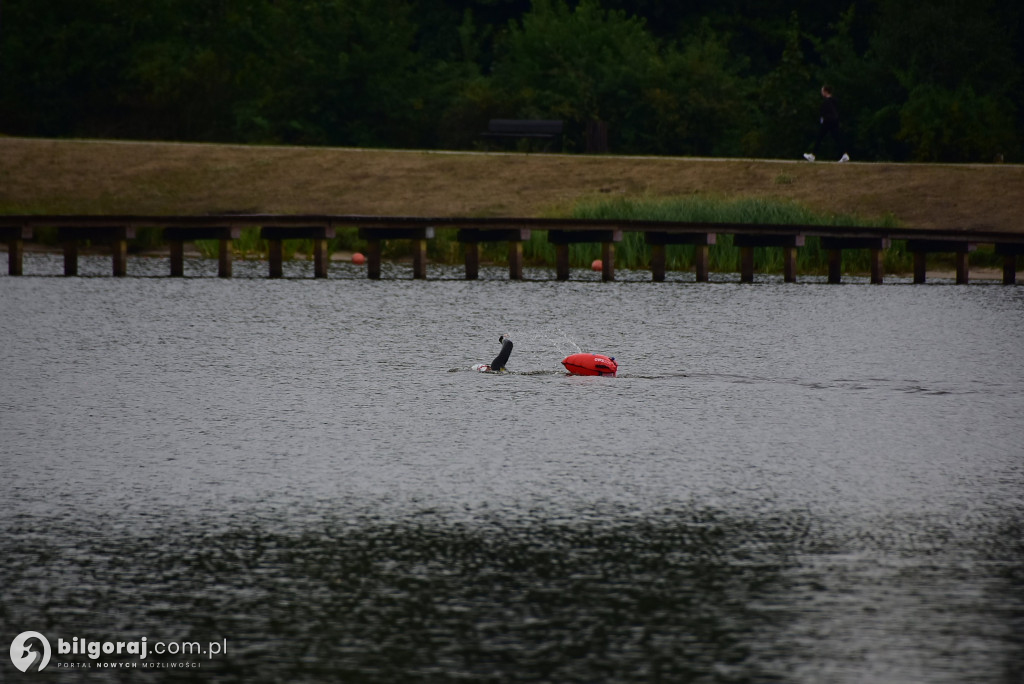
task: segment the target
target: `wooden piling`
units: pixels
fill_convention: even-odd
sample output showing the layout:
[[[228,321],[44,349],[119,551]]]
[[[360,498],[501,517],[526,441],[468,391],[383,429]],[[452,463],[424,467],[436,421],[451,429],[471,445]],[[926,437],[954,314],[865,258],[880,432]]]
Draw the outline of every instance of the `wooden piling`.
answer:
[[[63,244],[64,260],[64,272],[66,276],[75,276],[79,274],[78,266],[79,242],[84,239],[94,241],[110,243],[112,247],[112,272],[114,276],[121,277],[126,275],[127,249],[127,240],[135,238],[135,230],[132,226],[124,225],[70,225],[58,227],[58,240]]]
[[[367,239],[367,276],[371,279],[380,279],[381,275],[381,241],[377,239]]]
[[[937,239],[907,239],[907,250],[914,254],[914,284],[922,284],[926,282],[926,257],[928,253],[939,252],[955,252],[956,278],[956,284],[968,284],[968,254],[976,249],[976,243],[963,240]]]
[[[716,234],[705,232],[648,230],[644,235],[646,243],[651,246],[652,280],[661,281],[665,280],[666,258],[666,246],[671,244],[688,245],[694,245],[694,258],[696,277],[696,282],[707,282],[709,271],[709,245],[716,243]]]
[[[269,269],[268,278],[279,278],[283,277],[283,239],[267,239],[268,249],[268,263]]]
[[[523,243],[519,241],[509,242],[508,248],[509,272],[509,276],[510,280],[523,280]]]
[[[62,242],[63,248],[64,275],[71,277],[78,275],[78,239],[67,239]]]
[[[413,261],[413,278],[421,279],[426,277],[426,248],[427,240],[435,238],[435,232],[433,226],[403,227],[411,221],[406,220],[402,221],[396,220],[402,227],[385,226],[377,227],[372,226],[359,228],[358,233],[359,237],[367,242],[367,261],[368,277],[379,280],[381,268],[381,241],[387,239],[407,239],[412,241]]]
[[[314,278],[328,278],[328,267],[327,240],[335,236],[334,228],[325,223],[320,224],[302,225],[295,224],[265,225],[260,229],[260,238],[268,243],[269,278],[283,278],[283,266],[284,256],[283,241],[289,239],[310,239],[313,244]]]
[[[869,250],[870,268],[870,280],[871,284],[882,284],[884,276],[884,255],[883,250],[879,248]]]
[[[1002,280],[1003,284],[1010,285],[1016,284],[1017,280],[1017,264],[1018,256],[1024,253],[1024,243],[997,243],[995,246],[995,253],[1003,256],[1003,275]]]
[[[754,277],[754,256],[753,247],[747,246],[740,247],[741,283],[753,283]]]
[[[614,242],[604,242],[602,245],[602,281],[614,281],[615,267],[615,247]]]
[[[231,277],[232,272],[231,263],[232,241],[240,237],[241,233],[241,228],[237,226],[223,225],[195,225],[193,226],[169,226],[164,228],[162,237],[169,242],[170,250],[170,276],[175,277],[182,277],[184,273],[184,245],[185,241],[206,240],[218,240],[218,277]]]
[[[667,250],[665,244],[653,244],[651,248],[650,264],[652,273],[652,281],[657,282],[664,282],[666,275],[667,258],[666,255]]]
[[[12,225],[10,226],[0,226],[0,239],[6,240],[8,247],[8,273],[12,276],[19,276],[23,274],[24,240],[32,240],[33,232],[31,226]]]
[[[784,263],[784,281],[787,283],[795,283],[797,279],[797,271],[796,266],[797,254],[797,250],[795,246],[782,246]]]
[[[828,282],[831,284],[838,284],[841,282],[842,268],[842,250],[838,249],[830,249],[828,252]]]
[[[22,238],[13,238],[8,240],[8,271],[10,276],[20,276],[23,274],[24,242]]]
[[[184,241],[180,240],[169,240],[170,264],[170,277],[184,277]]]
[[[569,276],[569,258],[568,245],[583,243],[602,243],[602,281],[609,281],[614,280],[614,263],[615,253],[614,244],[622,241],[622,232],[621,228],[595,229],[589,227],[580,229],[566,229],[548,230],[548,241],[556,247],[556,263],[557,279],[562,280],[567,280]],[[564,246],[564,250],[558,248]]]
[[[457,234],[457,240],[465,245],[466,267],[467,279],[477,279],[479,271],[480,242],[508,242],[509,280],[521,280],[523,276],[523,242],[529,240],[531,236],[531,230],[527,228],[503,228],[472,228],[460,229]]]
[[[329,265],[328,244],[327,239],[322,237],[312,237],[313,246],[314,268],[314,278],[327,278]]]
[[[112,242],[112,264],[113,276],[118,277],[124,277],[127,273],[127,241],[124,239],[114,239]]]
[[[702,244],[696,244],[694,253],[695,271],[695,278],[696,282],[709,282],[709,266],[710,262],[709,255],[709,244],[713,244],[715,239],[714,234],[709,234],[710,242]]]
[[[969,276],[969,259],[968,252],[965,251],[961,252],[957,252],[955,257],[956,269],[956,284],[968,284]]]
[[[225,278],[231,278],[233,274],[233,253],[231,240],[223,238],[219,240],[218,251],[218,277]]]
[[[913,282],[916,284],[924,284],[926,281],[926,274],[927,269],[926,262],[927,253],[922,251],[920,252],[915,252],[913,256]]]
[[[797,248],[805,245],[805,236],[801,233],[794,233],[786,234],[782,233],[760,234],[738,233],[734,235],[734,245],[740,248],[741,260],[741,283],[753,283],[754,263],[754,255],[753,248],[758,247],[781,247],[784,251],[784,278],[787,283],[796,282],[796,264]]]
[[[891,243],[888,238],[855,236],[851,237],[842,237],[822,236],[820,240],[822,249],[828,251],[829,257],[828,266],[829,270],[828,279],[829,284],[837,284],[841,282],[842,270],[842,251],[848,249],[869,249],[870,255],[871,283],[876,284],[882,283],[883,273],[881,256],[882,250],[889,247]]]
[[[570,276],[570,270],[569,247],[568,243],[559,243],[555,245],[556,261],[556,279],[562,281],[567,281]]]
[[[466,280],[475,280],[479,278],[480,250],[480,243],[476,241],[468,241],[464,243],[465,266]]]

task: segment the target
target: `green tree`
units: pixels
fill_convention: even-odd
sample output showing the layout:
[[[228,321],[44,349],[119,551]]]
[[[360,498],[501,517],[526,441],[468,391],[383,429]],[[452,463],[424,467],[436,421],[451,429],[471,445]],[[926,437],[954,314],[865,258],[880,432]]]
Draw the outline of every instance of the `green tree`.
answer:
[[[604,11],[597,0],[584,0],[572,10],[561,0],[536,0],[520,23],[513,23],[501,43],[493,76],[506,97],[507,116],[565,119],[573,125],[577,133],[576,148],[581,148],[579,133],[589,121],[610,121],[612,139],[621,139],[641,108],[645,89],[650,87],[660,68],[657,45],[640,20],[619,12]]]
[[[780,59],[777,66],[761,80],[757,100],[760,106],[759,124],[746,139],[747,152],[754,155],[774,157],[793,157],[806,147],[813,134],[819,99],[818,91],[821,84],[815,83],[810,66],[804,54],[799,18],[794,12],[790,18]]]
[[[874,72],[880,76],[879,85],[892,95],[892,102],[878,110],[877,117],[886,123],[893,139],[906,145],[906,154],[912,159],[924,161],[990,161],[998,154],[1012,154],[1021,142],[1019,117],[1014,98],[1023,71],[1013,51],[1014,40],[1020,41],[1020,23],[1011,21],[1014,9],[988,0],[939,0],[923,3],[907,0],[883,0],[878,18],[878,29],[872,37],[870,59],[876,62]]]
[[[636,151],[691,155],[725,155],[743,153],[744,140],[755,112],[751,88],[741,74],[746,65],[745,60],[734,56],[729,50],[724,39],[714,32],[707,21],[702,21],[694,34],[663,50],[662,65],[657,80],[644,91],[644,101],[649,107],[642,121],[638,121],[633,135]]]

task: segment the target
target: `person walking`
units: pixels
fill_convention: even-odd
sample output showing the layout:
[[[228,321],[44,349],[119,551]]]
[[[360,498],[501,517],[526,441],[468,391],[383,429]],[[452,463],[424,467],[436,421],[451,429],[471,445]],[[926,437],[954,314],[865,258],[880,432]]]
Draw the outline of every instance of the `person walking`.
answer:
[[[825,136],[831,136],[837,147],[843,152],[839,162],[848,162],[850,158],[844,148],[841,131],[838,107],[834,98],[831,86],[823,85],[821,89],[823,99],[820,109],[819,131],[811,152],[802,155],[808,161],[815,161],[820,146]]]

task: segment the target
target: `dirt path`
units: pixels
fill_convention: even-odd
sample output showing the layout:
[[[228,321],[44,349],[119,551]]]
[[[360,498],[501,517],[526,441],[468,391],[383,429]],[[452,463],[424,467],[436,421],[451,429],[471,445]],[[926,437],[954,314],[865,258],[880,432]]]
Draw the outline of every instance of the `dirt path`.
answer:
[[[188,214],[243,212],[461,216],[538,216],[559,214],[581,197],[711,194],[726,196],[766,196],[792,198],[814,209],[874,217],[891,214],[906,226],[1024,232],[1024,165],[937,165],[647,157],[500,154],[90,141],[70,141],[0,138],[0,213],[99,213]]]

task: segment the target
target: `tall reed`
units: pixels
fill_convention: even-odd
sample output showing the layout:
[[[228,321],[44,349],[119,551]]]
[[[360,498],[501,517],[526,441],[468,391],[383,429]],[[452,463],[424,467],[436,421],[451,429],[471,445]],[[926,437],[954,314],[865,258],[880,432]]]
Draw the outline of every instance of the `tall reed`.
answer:
[[[773,198],[724,198],[709,194],[682,197],[592,198],[577,202],[562,216],[584,219],[689,221],[694,222],[847,226],[896,227],[895,217],[867,218],[855,215],[818,212],[793,201]],[[615,245],[616,267],[631,269],[649,269],[651,252],[641,232],[624,232],[622,241]],[[460,263],[464,258],[464,247],[457,239],[457,230],[439,227],[434,238],[427,243],[427,260],[436,263]],[[740,270],[740,254],[730,234],[720,234],[709,250],[709,267],[712,272],[734,273]],[[821,248],[820,239],[809,237],[797,254],[797,271],[807,274],[825,274],[828,268],[828,251]],[[547,239],[547,232],[535,230],[523,246],[524,261],[530,265],[554,267],[555,249]],[[240,257],[266,258],[267,242],[259,239],[259,228],[246,228],[232,246]],[[910,272],[913,268],[913,258],[902,241],[897,241],[882,255],[886,272]],[[694,246],[670,244],[666,249],[666,265],[669,270],[691,270],[694,266]],[[330,251],[366,251],[367,243],[359,237],[357,227],[337,228],[337,237],[329,242]],[[571,266],[584,269],[601,256],[600,244],[571,244],[569,252]],[[780,273],[784,267],[782,250],[757,247],[754,257],[759,271]],[[843,269],[848,273],[870,272],[870,251],[853,249],[843,251]],[[480,243],[481,261],[503,263],[508,259],[507,243]],[[386,259],[404,259],[412,256],[408,240],[389,240],[382,245],[382,257]],[[313,249],[311,240],[285,240],[284,257],[289,260],[299,253],[311,258]],[[990,248],[983,248],[971,256],[971,264],[994,267],[1002,262]],[[195,244],[207,257],[216,257],[218,241],[200,241]],[[952,255],[929,255],[930,266],[952,266]]]
[[[681,221],[719,223],[777,224],[895,227],[897,221],[891,216],[878,219],[870,219],[848,214],[829,214],[815,211],[790,200],[755,197],[733,199],[707,195],[654,198],[595,198],[578,202],[568,214],[574,218]],[[616,248],[616,264],[625,268],[649,268],[650,251],[641,233],[626,233]],[[737,272],[740,267],[740,253],[730,234],[718,234],[716,244],[709,248],[709,269],[714,272]],[[822,249],[818,238],[808,238],[805,246],[798,251],[797,268],[802,273],[826,273],[828,266],[828,252]],[[667,268],[671,270],[689,270],[694,266],[694,247],[685,245],[669,245],[666,250]],[[756,248],[754,255],[759,271],[782,272],[784,264],[781,249]],[[912,266],[912,259],[900,244],[894,249],[887,250],[884,256],[886,269],[892,271],[909,270]],[[850,272],[868,271],[870,267],[868,250],[845,250],[844,255],[844,269]],[[600,245],[580,245],[574,256],[584,265],[600,256]]]

